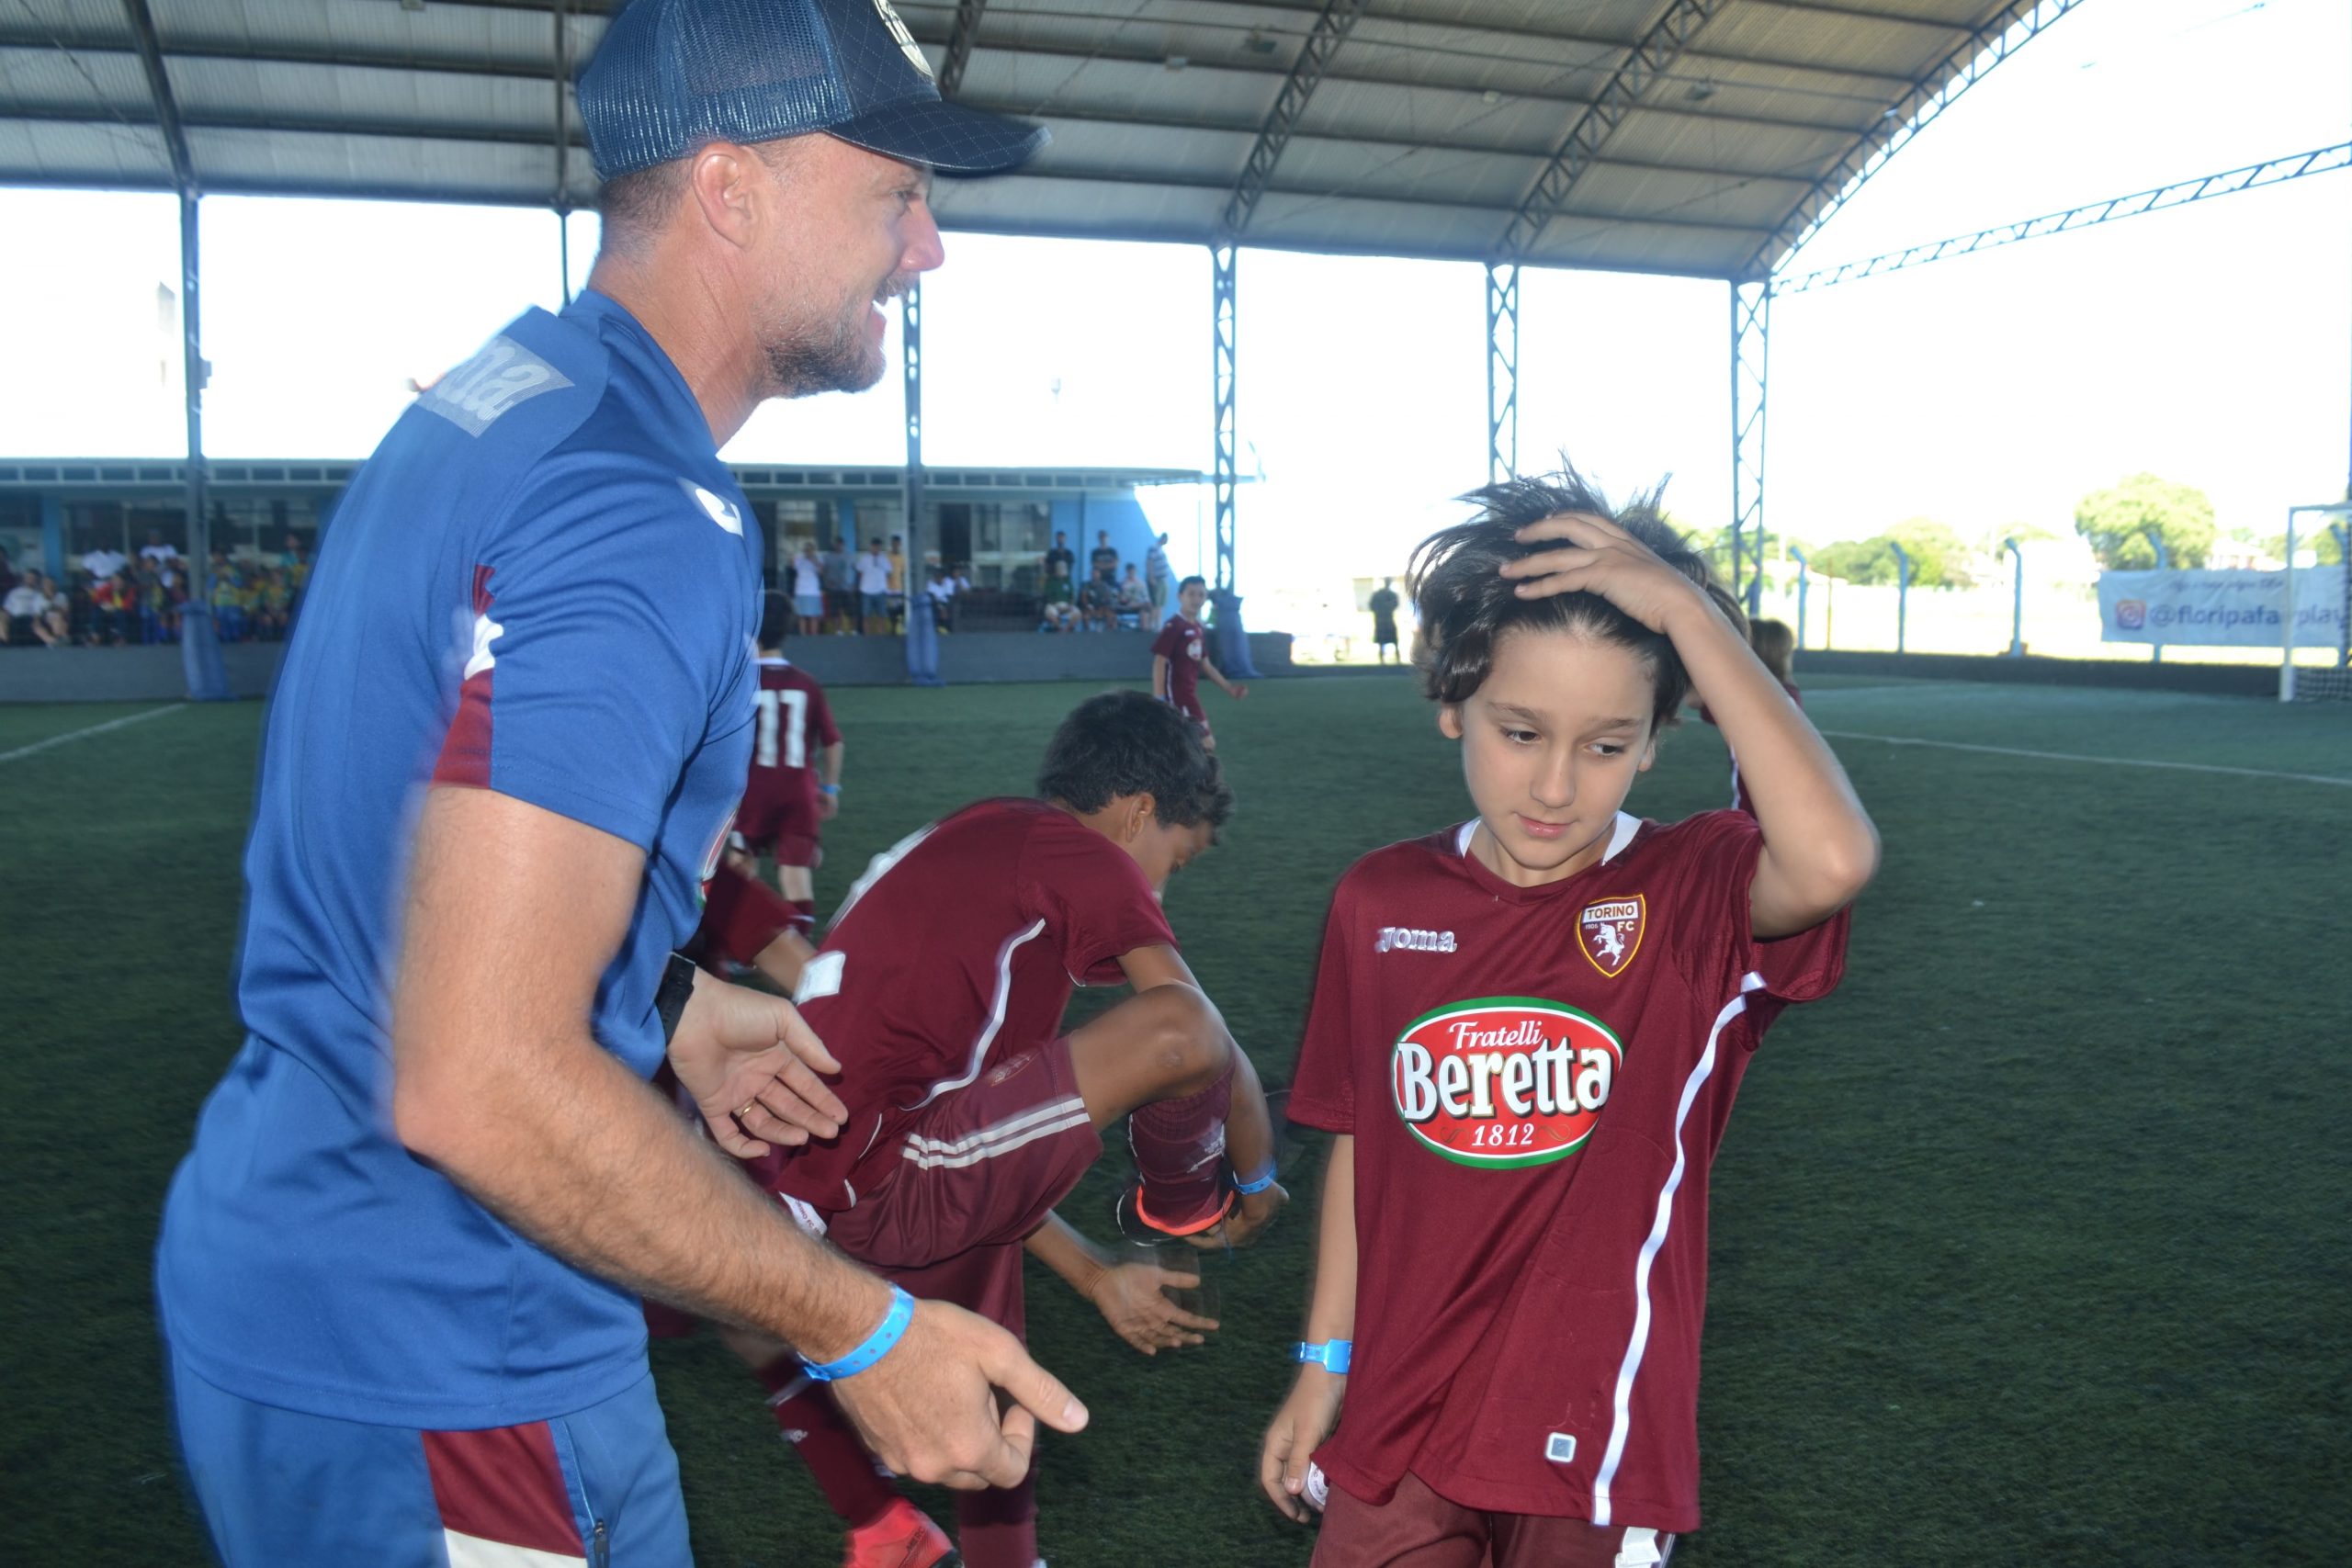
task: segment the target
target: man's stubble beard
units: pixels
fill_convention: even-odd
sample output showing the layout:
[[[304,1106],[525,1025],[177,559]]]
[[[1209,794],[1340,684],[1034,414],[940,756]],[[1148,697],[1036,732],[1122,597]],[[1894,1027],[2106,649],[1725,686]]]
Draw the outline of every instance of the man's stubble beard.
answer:
[[[887,365],[879,344],[867,344],[865,306],[884,304],[905,294],[914,279],[910,276],[892,278],[878,299],[861,301],[854,315],[846,310],[833,317],[831,332],[821,337],[801,327],[786,326],[764,345],[777,398],[793,399],[829,391],[857,392],[872,388],[881,380]]]

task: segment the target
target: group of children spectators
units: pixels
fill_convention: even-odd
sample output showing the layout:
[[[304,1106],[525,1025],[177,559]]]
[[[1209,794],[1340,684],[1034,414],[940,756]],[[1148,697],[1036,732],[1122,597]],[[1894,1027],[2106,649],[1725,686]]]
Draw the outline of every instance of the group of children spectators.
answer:
[[[1165,610],[1170,582],[1165,534],[1159,534],[1148,549],[1143,573],[1134,562],[1123,562],[1106,530],[1101,530],[1089,558],[1087,576],[1076,577],[1076,557],[1065,533],[1057,532],[1053,547],[1044,556],[1039,628],[1041,632],[1107,631],[1128,620],[1139,630],[1155,630]]]
[[[820,552],[813,540],[802,540],[786,570],[798,635],[904,635],[907,573],[903,536],[892,535],[886,548],[880,536],[869,539],[865,549],[854,553],[839,539]],[[938,630],[953,628],[956,600],[969,589],[968,577],[960,568],[942,570],[933,558],[922,596],[929,602]]]
[[[62,583],[45,571],[19,569],[0,552],[0,612],[6,612],[6,646],[56,648],[147,645],[177,642],[193,581],[186,558],[153,532],[135,557],[102,547],[84,554]],[[295,604],[311,570],[307,553],[298,542],[279,555],[233,556],[217,549],[211,553],[209,602],[218,636],[224,641],[280,641],[291,625]]]

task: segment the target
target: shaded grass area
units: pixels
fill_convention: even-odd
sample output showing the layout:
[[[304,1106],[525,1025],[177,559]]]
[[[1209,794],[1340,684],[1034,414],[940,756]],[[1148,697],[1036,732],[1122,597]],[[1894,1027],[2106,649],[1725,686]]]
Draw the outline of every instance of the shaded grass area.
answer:
[[[1677,1557],[1693,1564],[2333,1562],[2352,1523],[2352,1274],[2342,1235],[2352,1160],[2325,1075],[2343,1043],[2349,790],[2285,782],[1845,742],[1840,747],[1886,838],[1886,866],[1860,912],[1845,989],[1781,1021],[1751,1074],[1714,1181],[1713,1289],[1702,1419],[1708,1526]],[[0,1066],[0,1173],[11,1201],[0,1266],[0,1359],[15,1416],[0,1437],[0,1562],[155,1564],[202,1560],[171,1471],[147,1280],[160,1193],[237,1033],[228,989],[259,707],[186,708],[0,766],[0,983],[21,1026]],[[1039,1355],[1091,1402],[1093,1429],[1046,1449],[1040,1540],[1054,1568],[1137,1563],[1274,1568],[1306,1562],[1310,1540],[1254,1497],[1256,1436],[1286,1383],[1310,1228],[1304,1201],[1260,1249],[1209,1263],[1225,1329],[1201,1350],[1144,1360],[1052,1277],[1032,1269],[1032,1337]],[[1221,848],[1175,881],[1168,906],[1192,962],[1271,1080],[1286,1079],[1329,885],[1357,853],[1463,815],[1457,763],[1402,678],[1267,682],[1242,705],[1209,698],[1242,807]],[[1807,682],[1807,706],[1826,728],[2049,750],[2352,776],[2352,726],[2341,711],[2156,694],[1853,680]],[[829,908],[875,851],[965,799],[1025,788],[1049,730],[1083,686],[841,691],[850,782],[818,883]],[[654,1348],[703,1563],[776,1567],[833,1561],[839,1538],[737,1364],[707,1338]],[[1632,804],[1662,818],[1719,805],[1725,793],[1721,745],[1697,727],[1672,737]],[[139,711],[137,707],[0,709],[0,751]],[[1112,1185],[1093,1176],[1065,1212],[1103,1235]]]

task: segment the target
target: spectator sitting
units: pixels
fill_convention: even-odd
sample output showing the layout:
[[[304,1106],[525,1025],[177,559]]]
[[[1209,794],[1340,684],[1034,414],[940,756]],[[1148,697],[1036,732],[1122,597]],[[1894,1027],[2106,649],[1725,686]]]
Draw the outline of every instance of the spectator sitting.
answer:
[[[940,570],[934,561],[927,558],[927,565],[931,568],[925,592],[930,601],[936,628],[943,633],[953,630],[956,617],[956,601],[963,593],[968,592],[969,584],[958,570]]]
[[[1116,591],[1114,585],[1100,577],[1091,576],[1080,588],[1078,599],[1086,629],[1098,632],[1108,629],[1115,619]]]
[[[1074,601],[1074,592],[1066,563],[1056,561],[1043,586],[1040,632],[1064,632],[1076,629],[1079,624],[1079,613]]]
[[[53,580],[43,574],[32,574],[31,579],[42,592],[48,606],[35,625],[36,634],[46,646],[53,648],[70,646],[69,600]]]
[[[245,632],[245,619],[242,591],[242,574],[223,558],[217,558],[211,591],[211,605],[217,633],[221,642],[242,641]]]
[[[907,579],[903,536],[890,536],[888,558],[889,567],[887,591],[888,594],[893,633],[903,632]]]
[[[32,577],[28,576],[6,591],[5,600],[0,600],[0,609],[6,616],[6,645],[11,646],[31,646],[45,639],[40,632],[50,609],[48,598],[36,584]]]
[[[147,542],[139,552],[139,558],[143,561],[152,562],[159,571],[182,559],[181,552],[175,547],[164,542],[159,530],[150,529],[147,536]]]
[[[1130,615],[1136,616],[1137,626],[1142,625],[1150,609],[1150,602],[1147,585],[1139,575],[1136,565],[1129,562],[1118,585],[1115,608],[1119,619],[1123,621]]]

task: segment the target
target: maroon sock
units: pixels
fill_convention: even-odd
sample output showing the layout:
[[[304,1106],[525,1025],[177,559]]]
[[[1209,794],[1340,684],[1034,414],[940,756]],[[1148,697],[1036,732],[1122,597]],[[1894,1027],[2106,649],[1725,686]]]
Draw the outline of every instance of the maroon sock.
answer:
[[[1187,1098],[1153,1102],[1136,1109],[1129,1116],[1129,1143],[1142,1188],[1141,1202],[1149,1221],[1166,1228],[1183,1227],[1212,1213],[1222,1200],[1220,1170],[1225,1144],[1225,1122],[1230,1104],[1233,1071],[1230,1062],[1211,1087]]]
[[[967,1568],[1033,1568],[1037,1559],[1035,1529],[1035,1468],[1015,1487],[962,1494],[957,1496],[957,1544]]]
[[[814,942],[816,935],[816,906],[813,898],[789,901],[793,911],[793,926],[801,936]]]
[[[806,1378],[788,1356],[759,1371],[760,1382],[770,1390],[769,1404],[781,1430],[808,1469],[829,1507],[853,1529],[874,1521],[899,1495],[825,1390]]]

